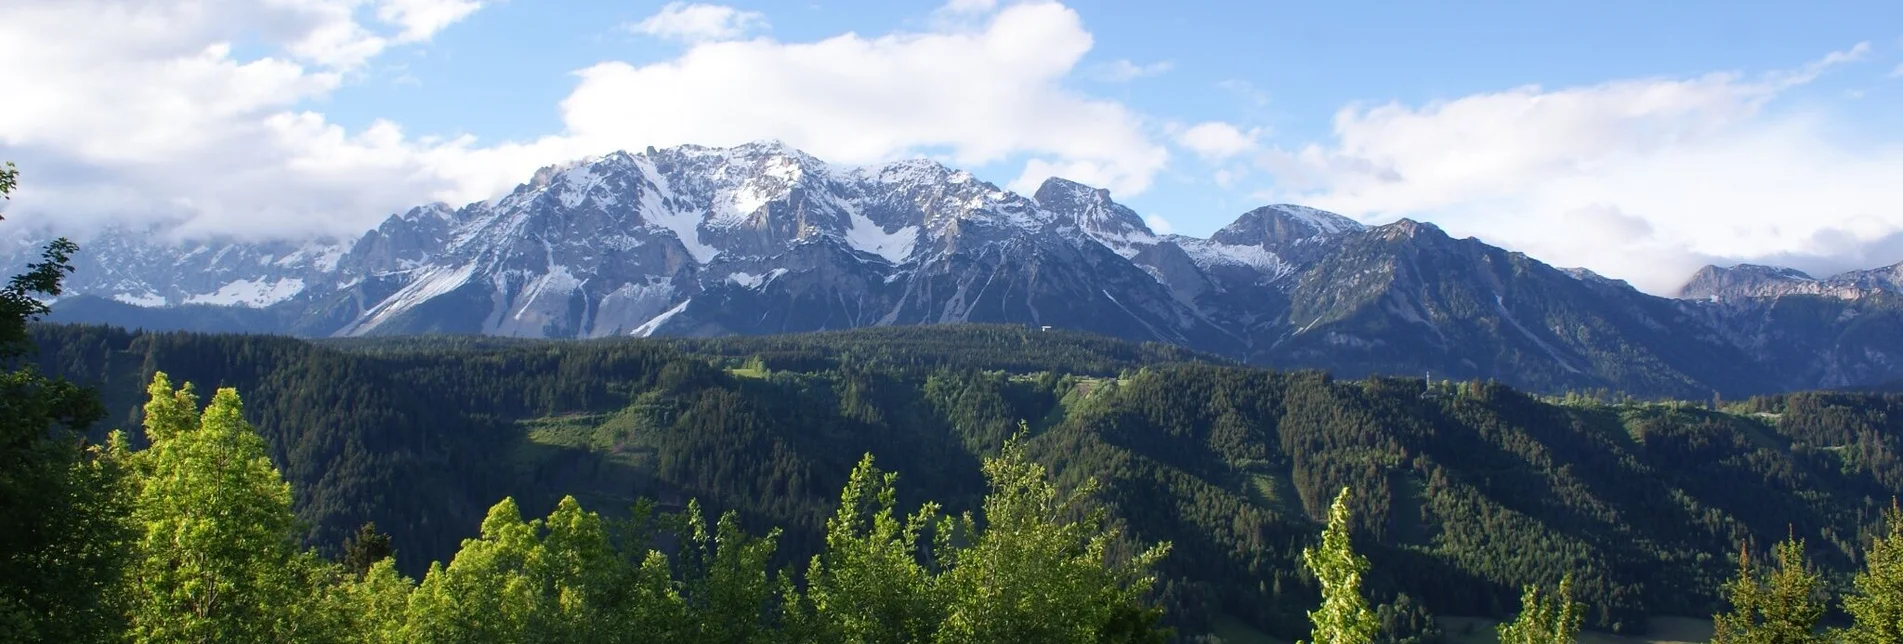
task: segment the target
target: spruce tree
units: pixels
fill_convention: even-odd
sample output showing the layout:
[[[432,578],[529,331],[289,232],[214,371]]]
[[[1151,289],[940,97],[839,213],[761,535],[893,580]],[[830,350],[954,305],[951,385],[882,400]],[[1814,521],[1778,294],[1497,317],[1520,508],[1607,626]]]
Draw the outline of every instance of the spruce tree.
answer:
[[[1513,621],[1499,625],[1497,629],[1501,644],[1571,644],[1577,641],[1578,634],[1583,624],[1585,604],[1572,601],[1573,593],[1572,576],[1564,576],[1556,592],[1546,596],[1538,586],[1530,585],[1524,586],[1521,611]]]
[[[343,545],[340,562],[346,570],[359,577],[365,575],[375,563],[394,556],[394,550],[390,536],[378,530],[374,522],[367,522],[361,526],[357,532],[347,539]]]
[[[1316,644],[1372,644],[1379,630],[1379,620],[1360,592],[1362,578],[1369,568],[1368,560],[1353,551],[1350,541],[1349,510],[1350,488],[1344,487],[1331,506],[1328,524],[1324,531],[1319,547],[1305,548],[1302,554],[1303,562],[1321,583],[1322,605],[1316,610],[1308,613],[1312,626],[1310,641]]]
[[[1865,555],[1865,569],[1855,577],[1853,590],[1843,600],[1845,610],[1854,621],[1851,626],[1838,632],[1838,639],[1846,644],[1889,644],[1903,641],[1903,510],[1893,501],[1892,507],[1886,511],[1887,534],[1875,538]]]
[[[1748,544],[1740,550],[1738,576],[1728,584],[1726,590],[1732,608],[1730,612],[1714,616],[1715,628],[1712,644],[1822,644],[1829,640],[1815,629],[1825,611],[1823,578],[1810,568],[1804,550],[1804,542],[1793,537],[1774,546],[1775,569],[1766,573],[1758,571],[1750,556]]]

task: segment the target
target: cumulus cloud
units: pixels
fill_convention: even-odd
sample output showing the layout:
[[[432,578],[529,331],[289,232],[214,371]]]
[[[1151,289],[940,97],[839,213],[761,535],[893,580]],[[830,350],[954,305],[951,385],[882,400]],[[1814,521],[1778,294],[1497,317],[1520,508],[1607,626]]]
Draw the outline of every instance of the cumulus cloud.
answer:
[[[18,61],[0,67],[0,86],[29,89],[0,100],[0,156],[20,162],[27,179],[11,208],[15,223],[53,225],[76,229],[111,220],[172,220],[198,231],[255,231],[264,224],[290,235],[335,231],[340,212],[363,221],[450,186],[422,169],[438,148],[404,140],[395,125],[383,122],[353,134],[298,106],[331,95],[354,70],[395,44],[425,39],[475,9],[476,3],[438,0],[282,0],[265,4],[240,0],[162,3],[127,0],[23,0],[9,5],[7,21],[0,21],[0,60]],[[273,52],[249,60],[234,56],[231,42],[261,40]]]
[[[866,37],[851,33],[813,42],[779,42],[768,39],[698,43],[676,59],[643,65],[609,61],[580,71],[578,88],[561,105],[567,136],[603,150],[694,143],[721,146],[772,137],[831,161],[851,164],[876,162],[941,149],[954,164],[974,166],[1028,156],[1025,174],[1011,185],[1032,187],[1054,173],[1128,194],[1142,192],[1167,162],[1167,150],[1151,141],[1140,116],[1120,104],[1075,93],[1062,84],[1094,44],[1075,11],[1056,3],[1024,3],[1003,8],[975,28]]]
[[[1335,115],[1331,141],[1261,153],[1258,165],[1275,176],[1276,188],[1258,197],[1306,203],[1371,220],[1408,216],[1433,220],[1456,234],[1469,234],[1517,248],[1560,266],[1584,266],[1656,293],[1670,293],[1702,263],[1781,262],[1820,274],[1895,262],[1903,257],[1882,255],[1903,224],[1903,141],[1847,143],[1832,132],[1827,111],[1782,107],[1775,100],[1835,66],[1864,58],[1870,47],[1863,43],[1793,70],[1750,76],[1725,72],[1687,79],[1641,79],[1551,90],[1532,86],[1419,105],[1347,106]]]
[[[1145,216],[1144,220],[1147,226],[1155,233],[1161,235],[1166,235],[1173,234],[1174,230],[1172,223],[1161,216],[1152,214]]]
[[[378,18],[387,23],[400,26],[404,29],[398,36],[399,40],[405,42],[425,41],[446,27],[460,21],[481,8],[482,3],[474,0],[386,0],[378,9]]]
[[[1138,64],[1126,59],[1118,59],[1109,63],[1098,66],[1091,71],[1091,76],[1097,80],[1108,82],[1127,82],[1140,78],[1162,74],[1173,69],[1173,64],[1169,61],[1162,61],[1146,64]]]
[[[1222,161],[1256,149],[1260,131],[1255,129],[1245,131],[1229,123],[1218,121],[1208,121],[1191,126],[1177,133],[1176,142],[1208,161]]]
[[[519,142],[481,143],[469,137],[441,139],[385,121],[348,129],[314,109],[390,48],[428,38],[477,9],[468,0],[207,0],[189,3],[153,3],[136,0],[21,0],[0,24],[0,58],[35,64],[0,66],[0,86],[36,88],[0,100],[0,157],[20,162],[27,179],[8,208],[9,223],[25,230],[38,223],[77,232],[107,222],[164,222],[183,235],[228,234],[277,237],[358,233],[391,213],[432,199],[461,203],[491,197],[527,178],[537,167],[616,150],[692,143],[724,146],[773,137],[841,164],[868,163],[929,153],[957,164],[1022,163],[1021,189],[1057,174],[1129,194],[1142,191],[1167,162],[1168,152],[1153,140],[1143,118],[1120,104],[1075,92],[1063,86],[1093,42],[1074,11],[1055,3],[1020,3],[922,32],[870,37],[848,34],[812,42],[705,40],[692,43],[677,58],[645,64],[607,61],[575,72],[576,88],[560,104],[562,130]],[[234,53],[233,42],[245,42],[251,56]]]
[[[697,3],[671,2],[663,7],[658,13],[630,26],[631,30],[644,34],[688,42],[698,42],[736,39],[767,28],[768,24],[764,13],[740,10],[730,6]]]

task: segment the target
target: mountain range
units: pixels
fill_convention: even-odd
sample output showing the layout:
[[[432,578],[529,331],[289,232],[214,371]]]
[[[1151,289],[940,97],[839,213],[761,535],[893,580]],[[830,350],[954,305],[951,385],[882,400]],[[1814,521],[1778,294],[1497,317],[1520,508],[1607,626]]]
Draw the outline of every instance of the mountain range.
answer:
[[[1455,239],[1433,225],[1406,219],[1378,227],[1300,205],[1272,205],[1250,210],[1206,239],[1157,233],[1106,191],[1055,177],[1025,197],[932,161],[911,160],[864,167],[837,167],[774,141],[725,148],[693,146],[616,153],[544,169],[503,197],[456,207],[436,202],[396,214],[356,239],[254,242],[235,239],[170,242],[164,231],[119,228],[83,240],[77,269],[50,319],[160,329],[265,333],[318,337],[441,333],[544,338],[747,335],[954,322],[1015,323],[1176,344],[1256,364],[1326,369],[1344,377],[1388,373],[1495,379],[1534,390],[1605,389],[1646,396],[1732,397],[1769,391],[1870,384],[1903,378],[1903,320],[1897,305],[1903,265],[1819,279],[1788,269],[1752,266],[1702,269],[1675,299],[1653,296],[1582,269],[1560,269],[1472,238]],[[0,261],[18,267],[31,259],[45,236],[24,235],[0,252]]]

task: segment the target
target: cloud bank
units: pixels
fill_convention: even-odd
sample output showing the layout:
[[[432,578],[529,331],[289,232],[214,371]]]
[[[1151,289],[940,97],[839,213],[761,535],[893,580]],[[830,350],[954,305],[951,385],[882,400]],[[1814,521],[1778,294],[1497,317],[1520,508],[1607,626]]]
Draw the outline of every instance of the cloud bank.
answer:
[[[1117,102],[1094,98],[1064,86],[1094,42],[1076,12],[1056,2],[951,2],[938,13],[960,17],[920,32],[868,37],[850,33],[812,42],[742,39],[766,27],[766,17],[720,5],[672,3],[627,30],[688,45],[676,58],[648,63],[606,61],[575,71],[576,87],[559,105],[563,129],[532,140],[494,143],[414,135],[388,120],[350,131],[313,109],[392,47],[425,41],[482,8],[473,0],[206,0],[168,4],[130,0],[23,0],[0,27],[0,56],[44,63],[0,67],[0,86],[42,88],[0,103],[0,156],[21,162],[28,179],[7,212],[13,220],[76,230],[113,221],[165,222],[182,235],[290,236],[357,233],[391,213],[429,199],[458,203],[488,198],[522,181],[537,167],[616,150],[683,144],[727,145],[776,138],[832,161],[854,165],[927,154],[964,166],[1021,161],[1025,171],[1011,185],[1030,188],[1054,173],[1135,195],[1167,165],[1169,153],[1140,115]],[[231,44],[261,35],[267,55],[239,57]]]
[[[1419,105],[1350,105],[1335,114],[1331,140],[1261,153],[1255,161],[1278,182],[1258,198],[1304,203],[1376,221],[1406,216],[1435,222],[1455,234],[1480,236],[1560,266],[1584,266],[1655,293],[1670,293],[1703,263],[1776,262],[1821,274],[1903,261],[1903,144],[1844,140],[1825,110],[1780,106],[1777,100],[1837,66],[1861,60],[1871,49],[1862,43],[1794,70],[1753,76],[1720,72],[1690,79],[1640,79],[1558,89],[1530,86]]]

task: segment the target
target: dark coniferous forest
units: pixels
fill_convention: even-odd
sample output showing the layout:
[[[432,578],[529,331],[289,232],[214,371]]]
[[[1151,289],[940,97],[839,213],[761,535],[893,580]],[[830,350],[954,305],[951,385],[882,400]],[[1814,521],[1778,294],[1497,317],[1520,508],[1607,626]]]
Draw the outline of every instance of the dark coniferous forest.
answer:
[[[1846,590],[1903,479],[1898,430],[1903,396],[1877,393],[1797,393],[1735,401],[1617,401],[1580,394],[1539,398],[1492,383],[1383,378],[1355,381],[1242,367],[1171,347],[993,325],[891,328],[828,334],[707,340],[536,342],[440,337],[311,342],[270,337],[134,332],[103,327],[39,326],[31,331],[41,369],[98,391],[107,411],[89,435],[100,442],[107,428],[132,428],[129,448],[142,448],[147,385],[159,370],[203,393],[232,386],[291,489],[299,542],[336,559],[366,523],[389,535],[396,573],[426,579],[431,563],[458,559],[506,496],[525,518],[564,512],[566,496],[614,521],[650,511],[726,516],[746,535],[776,535],[766,566],[803,585],[806,560],[826,550],[828,525],[862,456],[898,476],[892,498],[901,517],[936,502],[941,517],[982,510],[987,488],[984,466],[1023,425],[1022,457],[1046,467],[1059,490],[1090,489],[1081,506],[1101,510],[1117,537],[1105,561],[1128,561],[1150,544],[1169,543],[1143,600],[1163,609],[1162,623],[1185,639],[1229,619],[1287,639],[1306,636],[1321,592],[1301,553],[1316,542],[1335,492],[1347,487],[1352,545],[1370,561],[1364,591],[1395,642],[1434,638],[1431,614],[1510,617],[1520,609],[1523,585],[1555,587],[1568,575],[1587,629],[1639,634],[1649,615],[1707,616],[1720,611],[1741,543],[1762,554],[1779,540],[1795,536],[1831,588]]]

